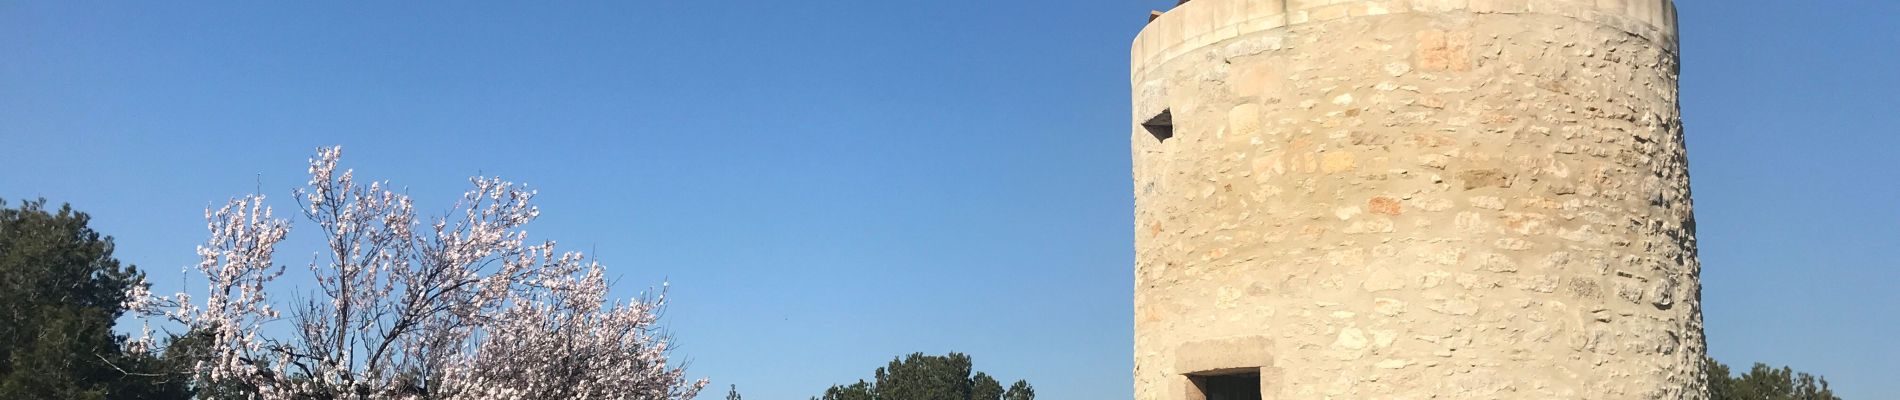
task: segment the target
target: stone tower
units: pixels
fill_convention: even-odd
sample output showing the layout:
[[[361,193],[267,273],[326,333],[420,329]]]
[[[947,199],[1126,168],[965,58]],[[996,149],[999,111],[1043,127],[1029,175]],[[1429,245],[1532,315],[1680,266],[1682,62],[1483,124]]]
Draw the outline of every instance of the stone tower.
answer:
[[[1131,135],[1136,206],[1135,399],[1144,400],[1329,399],[1705,399],[1699,270],[1678,101],[1678,60],[1674,5],[1665,0],[1193,0],[1154,17],[1133,43]]]

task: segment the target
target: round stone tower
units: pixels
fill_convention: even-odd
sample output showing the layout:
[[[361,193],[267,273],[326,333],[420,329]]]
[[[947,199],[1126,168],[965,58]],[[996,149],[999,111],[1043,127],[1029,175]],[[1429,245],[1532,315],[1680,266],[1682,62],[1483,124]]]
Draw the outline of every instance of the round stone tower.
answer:
[[[1678,62],[1674,5],[1665,0],[1193,0],[1152,18],[1133,44],[1131,137],[1136,205],[1135,398],[1139,400],[1329,399],[1706,399],[1696,243],[1677,94]]]

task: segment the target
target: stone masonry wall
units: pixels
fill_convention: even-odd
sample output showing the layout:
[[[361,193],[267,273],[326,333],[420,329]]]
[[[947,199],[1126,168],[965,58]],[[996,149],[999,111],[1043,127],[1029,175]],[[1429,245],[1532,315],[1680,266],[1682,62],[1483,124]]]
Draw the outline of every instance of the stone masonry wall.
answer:
[[[1134,44],[1132,144],[1136,201],[1135,399],[1189,400],[1196,392],[1185,374],[1258,370],[1267,399],[1703,399],[1704,349],[1694,227],[1679,112],[1674,6],[1666,0],[1194,0],[1150,23]],[[1140,125],[1167,110],[1174,134],[1163,141]]]

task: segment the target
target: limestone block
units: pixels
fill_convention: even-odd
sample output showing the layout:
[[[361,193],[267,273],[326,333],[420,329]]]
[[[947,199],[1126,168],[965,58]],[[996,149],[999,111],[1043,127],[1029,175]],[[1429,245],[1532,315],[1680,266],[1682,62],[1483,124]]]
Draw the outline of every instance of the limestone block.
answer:
[[[1265,336],[1246,336],[1220,339],[1196,341],[1179,345],[1174,354],[1175,363],[1174,370],[1181,374],[1202,373],[1243,369],[1255,369],[1273,365],[1273,341]]]

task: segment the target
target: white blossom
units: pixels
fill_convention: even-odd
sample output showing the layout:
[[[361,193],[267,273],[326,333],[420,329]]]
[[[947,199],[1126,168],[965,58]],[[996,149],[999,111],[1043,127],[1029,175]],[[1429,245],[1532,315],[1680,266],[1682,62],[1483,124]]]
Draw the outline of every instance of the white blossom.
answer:
[[[471,177],[472,188],[444,215],[422,224],[408,195],[389,190],[386,182],[359,183],[351,170],[337,171],[341,148],[327,148],[310,160],[308,185],[295,191],[301,214],[321,235],[324,245],[308,266],[315,283],[311,297],[285,303],[285,289],[271,285],[285,270],[275,262],[274,249],[290,231],[289,221],[274,217],[263,196],[244,196],[206,214],[209,239],[198,250],[205,292],[201,303],[184,293],[162,298],[150,296],[148,287],[136,284],[128,305],[148,314],[161,315],[211,337],[212,348],[195,366],[202,383],[238,383],[255,390],[258,399],[325,398],[398,399],[691,399],[707,382],[686,380],[683,368],[668,364],[668,338],[659,328],[658,315],[666,300],[665,290],[641,299],[612,300],[603,267],[578,252],[557,252],[554,241],[529,242],[523,226],[539,216],[532,190],[497,178]],[[281,320],[281,306],[291,306],[292,338],[260,337],[265,325]],[[147,338],[138,349],[151,348]]]

